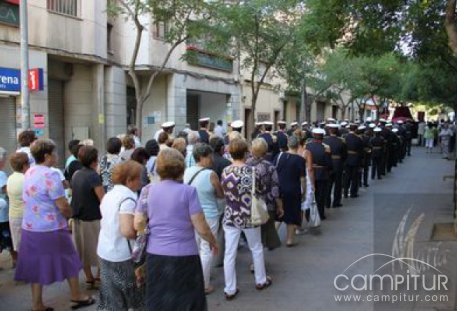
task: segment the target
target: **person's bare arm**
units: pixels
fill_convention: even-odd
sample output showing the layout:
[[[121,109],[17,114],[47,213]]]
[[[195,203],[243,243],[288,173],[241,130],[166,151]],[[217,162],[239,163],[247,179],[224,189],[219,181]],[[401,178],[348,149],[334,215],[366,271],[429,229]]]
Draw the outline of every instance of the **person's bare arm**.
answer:
[[[305,152],[305,156],[307,169],[307,173],[310,179],[311,187],[312,185],[312,189],[314,192],[315,186],[315,178],[313,164],[313,158],[311,152],[310,153],[307,149]]]
[[[143,232],[146,227],[147,222],[147,218],[145,214],[139,213],[135,213],[133,224],[134,229],[138,232]]]
[[[70,205],[65,197],[60,197],[54,201],[59,210],[65,218],[69,218],[72,217],[72,210]]]
[[[105,194],[105,193],[104,189],[102,185],[96,187],[95,186],[94,191],[97,196],[99,200],[99,202],[101,202]]]
[[[134,239],[136,236],[136,231],[134,228],[134,215],[130,214],[119,214],[120,228],[121,234],[125,237],[129,239]]]
[[[283,217],[284,213],[283,204],[283,202],[281,198],[277,198],[275,199],[276,203],[276,213],[279,218]]]
[[[205,219],[203,212],[202,212],[191,215],[191,219],[193,226],[197,232],[200,236],[202,238],[208,242],[213,251],[213,255],[217,255],[218,251],[218,247],[216,238],[215,238],[210,229]]]
[[[222,187],[220,183],[220,181],[216,173],[214,172],[212,172],[210,176],[210,179],[211,183],[215,190],[217,199],[218,198],[224,198],[224,195]]]

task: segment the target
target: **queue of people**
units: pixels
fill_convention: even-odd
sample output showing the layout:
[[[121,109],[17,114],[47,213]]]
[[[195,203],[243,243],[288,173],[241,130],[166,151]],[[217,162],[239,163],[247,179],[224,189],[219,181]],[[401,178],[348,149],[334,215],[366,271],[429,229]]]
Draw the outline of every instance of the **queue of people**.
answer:
[[[300,233],[309,216],[309,209],[302,208],[315,200],[320,219],[326,220],[326,209],[342,207],[343,198],[357,198],[361,187],[368,187],[369,179],[380,179],[411,154],[411,125],[384,121],[359,123],[338,122],[332,118],[313,127],[304,122],[300,128],[296,122],[287,127],[285,122],[278,122],[278,131],[273,131],[273,122],[258,124],[251,144],[241,135],[244,125],[240,120],[231,123],[231,130],[227,134],[220,121],[211,133],[209,118],[201,118],[198,132],[187,128],[174,136],[174,122],[166,122],[158,133],[141,148],[136,129],[130,129],[130,135],[108,138],[106,152],[101,155],[91,141],[71,141],[68,147],[71,155],[65,162],[64,181],[55,168],[58,162],[55,143],[48,139],[37,139],[30,130],[20,136],[21,148],[8,157],[14,172],[8,179],[0,177],[0,185],[10,199],[10,214],[6,221],[12,234],[12,241],[7,241],[16,269],[15,279],[32,284],[32,310],[52,310],[42,300],[42,286],[67,279],[70,287],[70,300],[73,310],[94,304],[96,298],[80,290],[79,271],[84,270],[86,290],[99,290],[98,310],[207,310],[206,296],[217,290],[211,283],[212,268],[218,255],[222,256],[225,284],[223,291],[226,300],[234,300],[243,288],[237,282],[236,261],[240,241],[244,240],[252,254],[253,286],[260,291],[273,285],[273,276],[266,270],[265,249],[272,250],[282,245],[278,230],[283,222],[286,226],[285,247],[297,246],[296,234]],[[132,253],[136,246],[135,239],[142,234],[147,240],[145,261],[138,265],[132,261]],[[261,224],[252,222],[253,200],[264,202],[269,218]],[[3,163],[8,158],[3,151]]]

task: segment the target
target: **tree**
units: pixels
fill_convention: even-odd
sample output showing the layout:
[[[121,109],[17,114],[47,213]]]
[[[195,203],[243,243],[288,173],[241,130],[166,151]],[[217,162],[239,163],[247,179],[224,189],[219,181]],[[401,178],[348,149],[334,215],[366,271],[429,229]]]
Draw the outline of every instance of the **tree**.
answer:
[[[210,19],[207,2],[200,0],[115,0],[109,2],[108,9],[108,13],[112,16],[122,16],[133,22],[136,33],[136,37],[133,51],[130,60],[128,73],[132,80],[135,89],[136,107],[135,122],[138,129],[142,131],[142,115],[144,103],[151,95],[153,83],[157,77],[165,68],[172,54],[178,46],[193,37],[198,37],[204,26]],[[147,25],[143,23],[141,17],[152,15],[155,25],[161,25],[165,28],[163,40],[166,43],[167,51],[163,60],[159,67],[152,72],[149,76],[146,85],[142,84],[140,79],[136,70],[136,63],[141,45],[142,33],[146,29]]]
[[[264,0],[251,0],[226,3],[228,1],[217,1],[212,4],[216,7],[216,23],[211,25],[211,48],[222,53],[230,53],[239,60],[241,67],[249,72],[250,79],[252,115],[251,122],[255,123],[256,105],[261,86],[265,83],[266,78],[277,63],[283,51],[293,38],[296,24],[298,20],[297,1],[293,0],[278,0],[274,1]]]

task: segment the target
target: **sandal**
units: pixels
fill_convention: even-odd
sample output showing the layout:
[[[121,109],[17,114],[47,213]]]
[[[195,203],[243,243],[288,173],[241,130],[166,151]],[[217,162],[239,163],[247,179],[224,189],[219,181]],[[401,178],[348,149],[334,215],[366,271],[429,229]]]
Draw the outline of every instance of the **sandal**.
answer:
[[[270,286],[272,285],[272,280],[270,276],[267,276],[266,278],[266,282],[262,284],[256,284],[256,288],[257,290],[261,290],[265,289]]]
[[[72,300],[70,301],[74,304],[71,307],[71,309],[75,310],[81,308],[82,308],[93,305],[95,303],[95,299],[91,297],[86,298],[88,299],[82,300]]]
[[[86,281],[86,289],[89,290],[98,290],[99,288],[99,282],[95,282],[97,281],[95,280],[91,281]]]
[[[239,289],[236,289],[235,293],[230,295],[231,294],[226,294],[228,293],[224,292],[225,298],[227,301],[233,300],[238,294],[239,292]]]

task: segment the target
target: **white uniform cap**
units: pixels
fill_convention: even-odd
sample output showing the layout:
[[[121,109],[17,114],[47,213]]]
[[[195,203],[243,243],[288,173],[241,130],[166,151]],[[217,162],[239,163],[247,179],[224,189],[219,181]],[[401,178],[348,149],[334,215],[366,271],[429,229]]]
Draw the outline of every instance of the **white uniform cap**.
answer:
[[[402,120],[398,120],[397,123],[399,124],[403,124],[404,122]]]
[[[233,121],[231,124],[231,127],[234,128],[242,128],[244,126],[244,122],[240,120],[235,120],[237,121]]]
[[[170,128],[175,126],[175,122],[171,121],[169,121],[164,123],[160,126],[163,128]]]
[[[392,123],[389,122],[388,124],[387,122],[385,126],[388,127],[392,127]]]
[[[369,126],[369,128],[375,128],[376,126],[376,124],[374,123],[370,123]]]
[[[337,124],[329,124],[327,125],[329,128],[338,129],[339,127],[339,125]]]
[[[367,117],[366,120],[368,122],[372,122],[372,118],[371,117]]]
[[[400,131],[396,128],[395,128],[391,130],[393,131],[392,132],[396,133],[396,132]]]
[[[387,122],[386,119],[382,118],[378,120],[380,121],[378,122],[386,123]]]
[[[342,123],[341,121],[341,126],[345,126],[349,124],[348,123],[347,121],[343,121]]]
[[[255,122],[256,127],[257,126],[263,125],[266,123],[262,122]]]
[[[324,135],[326,134],[325,130],[320,128],[314,128],[312,131],[313,134],[317,134]]]
[[[378,127],[375,127],[373,131],[376,132],[382,132],[382,129]]]
[[[293,122],[289,125],[292,126],[296,126],[299,124],[297,122]]]
[[[286,124],[286,121],[281,120],[276,123],[278,124]]]
[[[266,121],[262,123],[265,125],[273,125],[274,123],[270,121]]]
[[[366,128],[366,126],[362,125],[358,127],[358,130],[365,130]]]
[[[327,122],[336,122],[336,120],[335,119],[330,117],[331,118],[327,118]]]
[[[304,121],[306,122],[302,122],[301,124],[302,126],[307,125],[308,125],[308,122]]]
[[[206,118],[201,118],[200,117],[199,122],[205,122],[210,121],[210,118],[208,117],[204,117]]]

